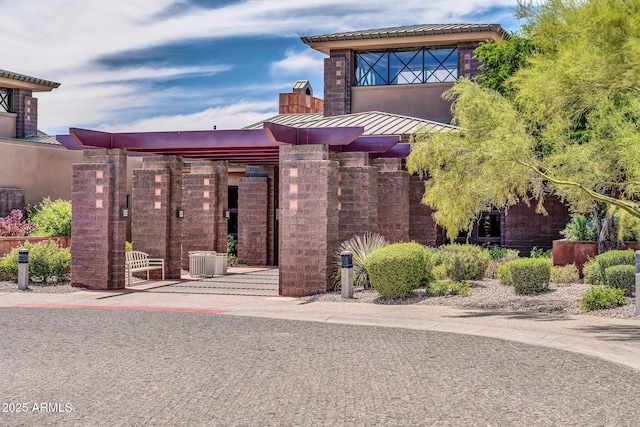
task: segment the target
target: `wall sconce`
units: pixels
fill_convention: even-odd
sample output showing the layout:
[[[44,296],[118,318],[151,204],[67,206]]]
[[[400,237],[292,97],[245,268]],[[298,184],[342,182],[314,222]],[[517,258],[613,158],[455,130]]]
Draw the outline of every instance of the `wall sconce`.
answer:
[[[121,207],[120,210],[120,217],[123,218],[128,218],[129,216],[129,208],[127,207]]]
[[[177,217],[180,218],[184,218],[184,210],[182,208],[178,208],[176,212]]]
[[[224,212],[224,217],[228,219],[230,218],[230,211],[229,209],[225,209]]]

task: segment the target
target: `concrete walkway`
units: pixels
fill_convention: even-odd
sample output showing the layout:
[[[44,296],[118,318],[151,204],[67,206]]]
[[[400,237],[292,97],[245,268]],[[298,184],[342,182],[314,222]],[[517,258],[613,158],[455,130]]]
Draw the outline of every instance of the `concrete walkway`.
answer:
[[[17,307],[29,305],[84,307],[178,310],[213,312],[223,311],[224,315],[307,321],[337,324],[366,325],[432,331],[490,337],[538,346],[550,347],[597,357],[629,367],[640,371],[640,319],[616,319],[583,315],[575,316],[489,310],[472,310],[435,306],[413,305],[390,306],[373,304],[340,302],[309,302],[298,299],[274,296],[277,292],[277,269],[250,269],[238,274],[198,281],[177,282],[173,281],[146,282],[123,291],[81,291],[70,294],[45,294],[11,293],[0,294],[0,307]]]

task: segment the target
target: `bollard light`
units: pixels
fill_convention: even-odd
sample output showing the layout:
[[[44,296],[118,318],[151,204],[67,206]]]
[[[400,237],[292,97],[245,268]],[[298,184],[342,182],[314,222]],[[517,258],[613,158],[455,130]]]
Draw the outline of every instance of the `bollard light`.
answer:
[[[28,290],[29,272],[29,267],[28,256],[29,252],[27,249],[21,248],[18,253],[18,286],[19,290]]]
[[[341,296],[344,298],[353,298],[353,262],[352,253],[349,251],[342,251],[341,254]]]

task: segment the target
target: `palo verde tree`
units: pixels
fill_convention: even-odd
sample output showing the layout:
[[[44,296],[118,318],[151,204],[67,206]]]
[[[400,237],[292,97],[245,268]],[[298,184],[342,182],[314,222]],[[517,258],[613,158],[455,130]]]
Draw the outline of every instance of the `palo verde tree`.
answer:
[[[460,131],[436,134],[418,133],[408,163],[409,171],[430,175],[423,201],[437,210],[435,217],[452,239],[462,230],[469,230],[482,211],[495,207],[507,208],[521,200],[537,199],[539,211],[544,212],[543,201],[546,195],[553,193],[566,200],[575,212],[590,212],[605,204],[640,220],[640,44],[640,0],[548,0],[539,5],[521,4],[517,13],[527,21],[522,31],[533,47],[527,54],[525,64],[499,84],[507,89],[504,96],[498,91],[481,87],[477,83],[462,79],[445,96],[453,101],[453,119]],[[612,224],[610,208],[607,220]]]

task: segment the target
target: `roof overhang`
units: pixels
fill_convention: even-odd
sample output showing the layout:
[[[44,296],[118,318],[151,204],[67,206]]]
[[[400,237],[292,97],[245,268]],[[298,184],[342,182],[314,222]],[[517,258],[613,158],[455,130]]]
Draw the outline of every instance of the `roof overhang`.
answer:
[[[50,91],[60,86],[60,83],[28,76],[22,74],[10,72],[5,70],[0,70],[0,87],[26,89],[35,92],[41,92]]]

